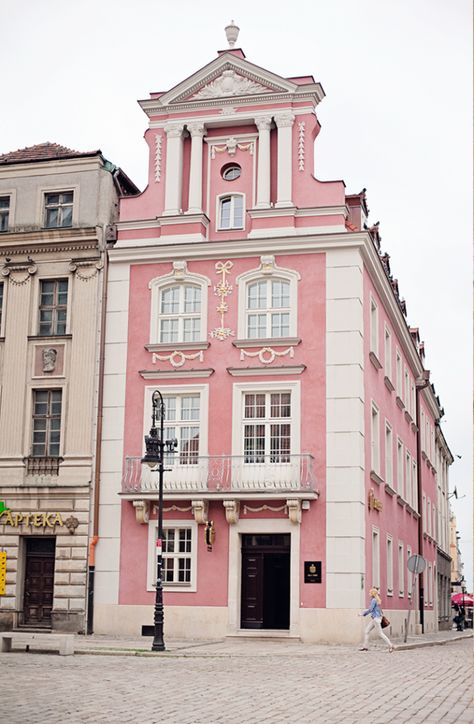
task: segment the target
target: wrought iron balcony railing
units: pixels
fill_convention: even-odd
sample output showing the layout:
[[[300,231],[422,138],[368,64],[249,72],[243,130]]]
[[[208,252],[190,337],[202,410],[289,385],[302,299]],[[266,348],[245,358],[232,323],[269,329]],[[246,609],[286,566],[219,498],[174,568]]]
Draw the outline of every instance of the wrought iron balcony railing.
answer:
[[[165,462],[164,487],[165,493],[185,493],[208,492],[212,493],[255,492],[269,493],[274,492],[288,493],[314,491],[316,487],[313,456],[309,454],[287,454],[232,456],[216,456],[180,457],[178,453],[173,459]],[[141,463],[141,457],[126,457],[122,482],[122,493],[152,493],[159,489],[159,477],[158,472]]]

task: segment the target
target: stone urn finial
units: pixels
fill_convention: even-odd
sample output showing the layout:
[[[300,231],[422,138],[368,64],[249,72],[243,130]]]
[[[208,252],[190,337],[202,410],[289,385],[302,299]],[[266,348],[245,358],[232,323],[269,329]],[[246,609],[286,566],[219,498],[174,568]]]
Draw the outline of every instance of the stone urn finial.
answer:
[[[225,28],[226,37],[230,48],[234,47],[238,37],[240,29],[239,27],[235,25],[234,20],[231,20],[231,23],[227,26]]]

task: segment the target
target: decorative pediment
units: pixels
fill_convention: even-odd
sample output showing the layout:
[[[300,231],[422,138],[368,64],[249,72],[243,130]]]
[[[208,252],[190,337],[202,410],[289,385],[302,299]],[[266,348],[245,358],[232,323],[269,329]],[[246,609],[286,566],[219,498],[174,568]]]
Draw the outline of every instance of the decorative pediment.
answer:
[[[189,100],[195,100],[226,97],[233,96],[243,96],[253,94],[270,93],[273,89],[239,74],[234,69],[227,69],[214,80],[206,84],[190,97]]]

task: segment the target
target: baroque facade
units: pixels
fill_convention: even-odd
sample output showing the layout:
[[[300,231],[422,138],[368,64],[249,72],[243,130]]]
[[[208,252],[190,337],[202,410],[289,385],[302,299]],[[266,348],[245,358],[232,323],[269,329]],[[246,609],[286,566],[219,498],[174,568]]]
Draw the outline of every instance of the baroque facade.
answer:
[[[313,144],[320,130],[315,110],[325,93],[312,76],[284,78],[253,64],[232,44],[214,60],[168,91],[139,102],[148,117],[149,178],[143,194],[121,200],[116,244],[110,249],[100,486],[100,528],[95,569],[94,628],[99,633],[141,634],[153,623],[156,571],[158,475],[141,463],[144,436],[150,427],[153,391],[159,387],[166,405],[165,436],[179,441],[177,453],[167,457],[164,484],[164,580],[167,635],[198,637],[263,634],[301,637],[305,641],[357,641],[361,633],[357,612],[366,605],[369,587],[378,586],[395,635],[402,634],[409,609],[413,609],[412,630],[434,631],[438,625],[438,550],[435,531],[441,496],[447,493],[447,469],[441,493],[438,485],[436,429],[443,412],[423,364],[423,347],[417,330],[409,327],[387,254],[382,253],[378,225],[369,227],[366,193],[346,194],[343,181],[322,182],[314,174]],[[406,568],[409,556],[421,552],[428,564],[416,584]]]
[[[107,225],[116,221],[119,195],[137,192],[136,187],[98,151],[79,153],[55,144],[47,143],[0,155],[0,376],[1,394],[0,417],[0,549],[7,553],[6,586],[0,597],[0,628],[27,627],[83,632],[85,628],[87,593],[87,565],[97,414],[98,364]]]

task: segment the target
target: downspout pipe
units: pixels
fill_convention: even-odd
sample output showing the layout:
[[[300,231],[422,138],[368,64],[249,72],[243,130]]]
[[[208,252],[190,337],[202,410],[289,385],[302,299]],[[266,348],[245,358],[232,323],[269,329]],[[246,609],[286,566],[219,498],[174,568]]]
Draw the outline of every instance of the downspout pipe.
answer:
[[[91,635],[93,631],[94,601],[95,571],[95,557],[96,547],[99,541],[99,516],[100,494],[101,447],[103,420],[104,374],[105,356],[105,336],[107,301],[108,271],[108,256],[104,227],[103,232],[104,245],[101,304],[99,351],[98,382],[96,435],[95,448],[95,463],[93,497],[93,518],[92,535],[89,545],[88,574],[88,589],[87,634]]]
[[[415,397],[416,401],[416,419],[417,433],[416,440],[417,476],[418,500],[418,551],[419,555],[423,556],[424,545],[423,530],[424,519],[423,518],[423,508],[422,471],[421,436],[421,426],[420,421],[421,417],[419,400],[421,391],[430,385],[429,381],[430,375],[429,370],[424,370],[421,378],[416,380],[416,393]],[[422,634],[425,629],[424,622],[424,573],[418,574],[419,596],[419,616]]]

